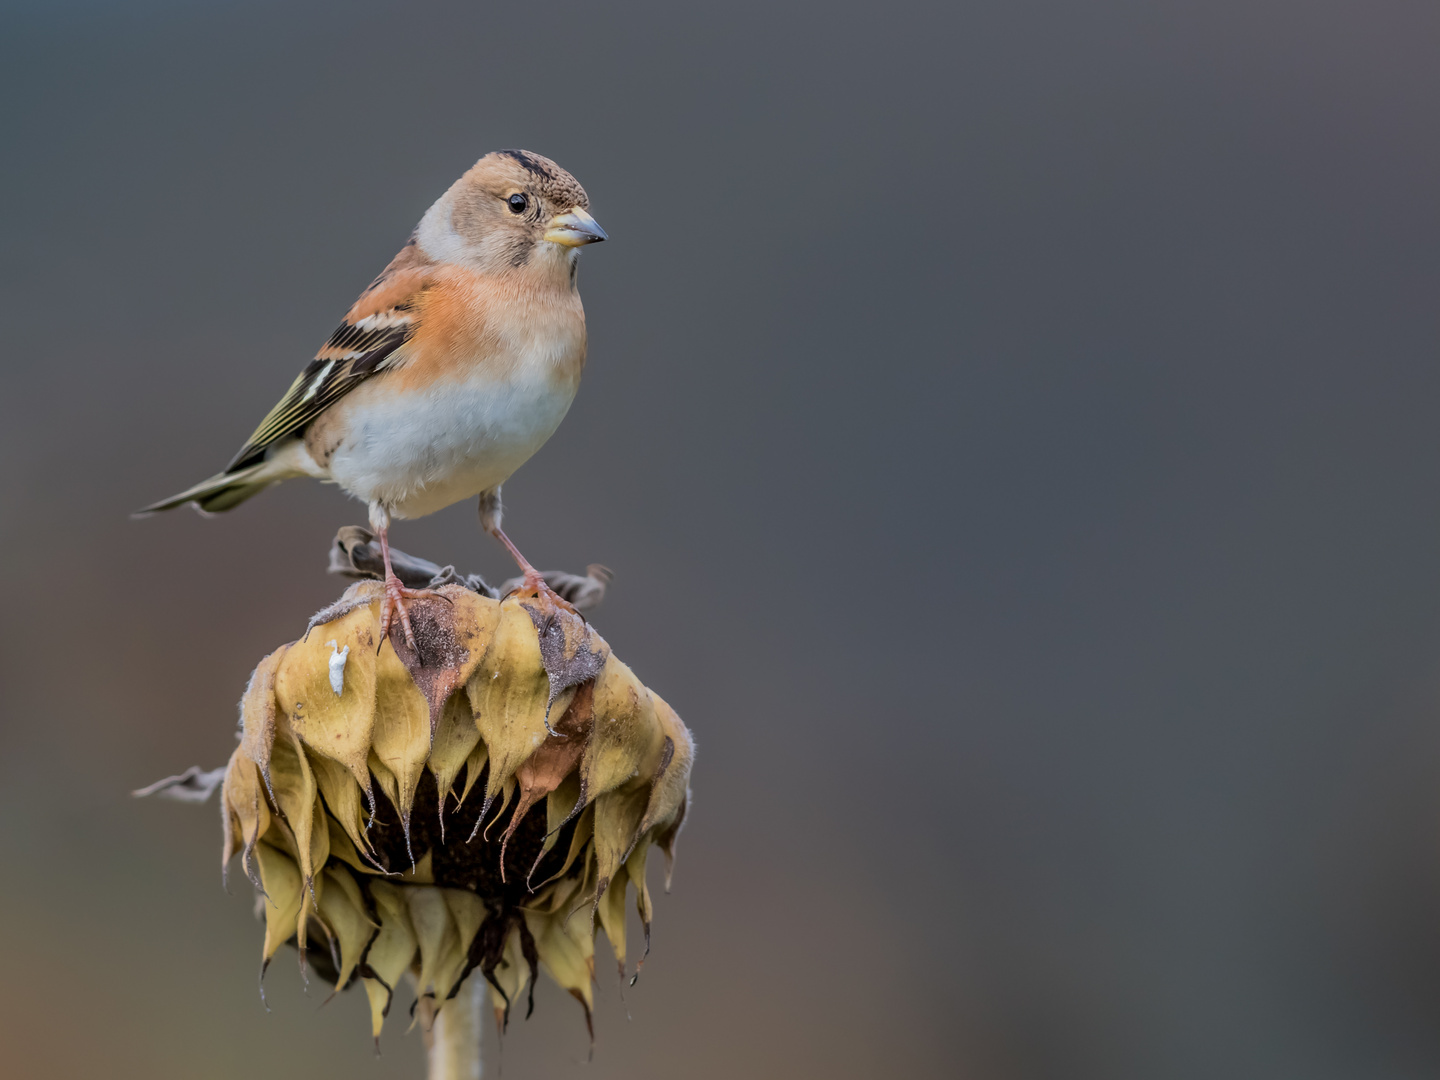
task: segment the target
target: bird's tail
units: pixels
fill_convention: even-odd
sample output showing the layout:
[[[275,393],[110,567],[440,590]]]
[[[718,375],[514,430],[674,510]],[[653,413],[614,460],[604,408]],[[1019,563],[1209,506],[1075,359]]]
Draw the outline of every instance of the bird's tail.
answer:
[[[162,500],[135,512],[132,517],[141,517],[192,503],[203,512],[217,513],[229,510],[285,477],[277,475],[270,463],[263,462],[232,472],[218,474],[172,497]]]

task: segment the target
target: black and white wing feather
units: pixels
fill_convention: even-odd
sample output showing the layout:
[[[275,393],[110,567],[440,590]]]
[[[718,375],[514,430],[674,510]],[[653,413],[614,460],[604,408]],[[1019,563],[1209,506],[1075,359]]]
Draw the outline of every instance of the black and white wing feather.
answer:
[[[396,360],[396,352],[413,336],[414,326],[406,304],[350,322],[343,322],[294,382],[281,400],[267,415],[227,467],[226,472],[234,472],[261,461],[270,447],[291,436],[299,434],[327,408],[366,379],[382,371]]]

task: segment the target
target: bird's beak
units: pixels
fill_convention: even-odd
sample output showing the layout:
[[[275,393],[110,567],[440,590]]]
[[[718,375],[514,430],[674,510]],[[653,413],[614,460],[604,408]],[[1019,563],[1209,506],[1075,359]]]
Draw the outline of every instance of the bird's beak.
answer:
[[[575,247],[606,240],[608,236],[598,223],[584,210],[578,207],[568,212],[557,215],[551,219],[543,239],[568,247]]]

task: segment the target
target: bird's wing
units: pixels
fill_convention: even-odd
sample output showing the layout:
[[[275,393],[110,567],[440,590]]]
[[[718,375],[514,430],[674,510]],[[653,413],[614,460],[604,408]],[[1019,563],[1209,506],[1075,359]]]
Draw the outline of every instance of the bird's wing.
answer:
[[[279,441],[302,432],[323,411],[366,379],[395,365],[401,358],[399,351],[414,334],[418,324],[417,300],[430,284],[433,264],[422,256],[413,238],[356,301],[338,328],[252,434],[226,469],[227,474],[263,460],[267,450]]]

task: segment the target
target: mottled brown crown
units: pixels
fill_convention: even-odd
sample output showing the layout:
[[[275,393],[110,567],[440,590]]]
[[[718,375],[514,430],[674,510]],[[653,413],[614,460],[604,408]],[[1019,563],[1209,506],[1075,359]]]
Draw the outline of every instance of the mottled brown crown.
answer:
[[[528,172],[539,192],[559,210],[563,211],[576,207],[589,210],[589,201],[586,192],[572,175],[549,158],[520,149],[506,149],[489,156],[510,158]]]

